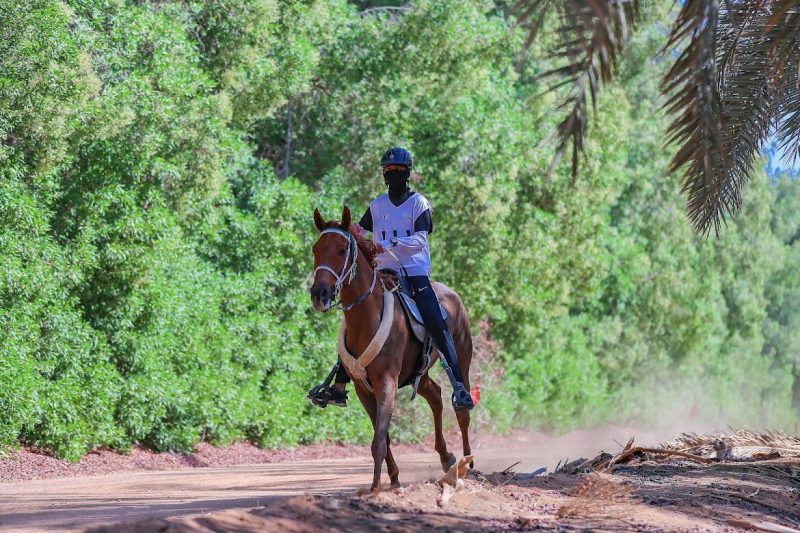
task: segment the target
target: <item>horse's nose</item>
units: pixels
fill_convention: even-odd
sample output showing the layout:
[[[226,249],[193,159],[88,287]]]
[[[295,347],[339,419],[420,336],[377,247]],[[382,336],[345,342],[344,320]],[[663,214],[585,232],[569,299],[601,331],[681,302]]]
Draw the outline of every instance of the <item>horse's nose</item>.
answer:
[[[330,289],[326,286],[322,284],[316,284],[311,287],[310,291],[312,298],[317,299],[323,299],[329,297],[330,293]]]
[[[332,291],[327,285],[315,283],[310,289],[310,293],[313,306],[319,310],[325,310],[329,307]]]

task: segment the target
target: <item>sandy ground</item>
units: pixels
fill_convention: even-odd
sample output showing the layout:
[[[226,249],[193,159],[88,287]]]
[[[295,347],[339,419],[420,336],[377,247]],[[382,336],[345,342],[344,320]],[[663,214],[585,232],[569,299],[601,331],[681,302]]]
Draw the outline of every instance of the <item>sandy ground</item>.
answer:
[[[477,436],[474,450],[477,470],[450,499],[433,480],[441,475],[436,453],[405,450],[397,455],[403,488],[374,495],[358,495],[371,482],[371,460],[367,454],[355,457],[307,459],[260,464],[145,471],[0,483],[0,531],[82,530],[97,528],[106,531],[216,531],[425,530],[524,530],[535,529],[632,531],[730,531],[760,523],[789,529],[800,527],[800,462],[781,459],[753,464],[717,464],[708,467],[676,461],[623,465],[610,474],[561,474],[525,479],[525,474],[545,465],[551,472],[559,459],[595,456],[602,449],[615,453],[631,432],[620,429],[599,432],[583,431],[560,436],[521,434],[503,439]],[[639,436],[638,442],[655,444],[666,437],[660,435]],[[500,472],[519,462],[507,473],[484,474],[479,472]]]
[[[176,459],[171,455],[162,457],[160,464],[147,454],[143,461],[137,453],[126,460],[87,457],[83,465],[65,465],[49,458],[24,456],[22,461],[5,461],[6,479],[12,472],[18,481],[0,483],[0,531],[17,531],[49,529],[79,530],[112,522],[210,512],[223,509],[256,507],[272,498],[298,495],[354,493],[368,486],[371,481],[372,464],[367,447],[349,447],[344,451],[336,447],[329,447],[334,457],[306,459],[310,455],[300,448],[299,455],[283,454],[275,458],[267,457],[268,463],[204,467],[204,461]],[[612,450],[629,437],[628,429],[596,431],[577,431],[561,436],[522,433],[503,438],[479,435],[473,436],[476,467],[487,472],[503,469],[518,461],[516,471],[531,471],[543,466],[553,469],[559,460],[594,455],[599,446]],[[405,484],[427,480],[441,473],[437,455],[434,451],[424,452],[407,447],[396,454],[400,469],[400,481]],[[35,480],[25,462],[33,463],[44,477],[68,475],[73,477]],[[108,474],[107,462],[119,469],[117,474]],[[452,446],[461,440],[451,435],[448,441]],[[245,457],[245,463],[249,459],[261,461],[262,456]],[[94,471],[102,475],[83,475]],[[127,471],[138,466],[139,471]]]

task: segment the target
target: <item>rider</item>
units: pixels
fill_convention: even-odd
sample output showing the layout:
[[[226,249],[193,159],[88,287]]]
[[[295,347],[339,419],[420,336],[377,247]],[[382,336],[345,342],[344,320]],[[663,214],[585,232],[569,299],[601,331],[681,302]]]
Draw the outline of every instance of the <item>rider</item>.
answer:
[[[465,387],[455,348],[455,344],[441,313],[439,303],[430,282],[431,266],[428,236],[434,231],[430,204],[424,196],[412,190],[407,186],[414,159],[409,151],[401,147],[394,147],[385,152],[381,160],[384,180],[389,192],[372,201],[359,222],[361,228],[372,233],[379,252],[378,259],[380,267],[401,272],[403,266],[427,331],[452,372],[447,372],[453,386],[452,405],[457,410],[471,410],[474,406],[472,397]],[[323,407],[327,405],[346,406],[347,392],[345,388],[350,379],[340,359],[330,373],[336,375],[335,385],[329,387],[324,383],[310,390],[308,396],[314,404]],[[384,252],[391,248],[394,255]]]

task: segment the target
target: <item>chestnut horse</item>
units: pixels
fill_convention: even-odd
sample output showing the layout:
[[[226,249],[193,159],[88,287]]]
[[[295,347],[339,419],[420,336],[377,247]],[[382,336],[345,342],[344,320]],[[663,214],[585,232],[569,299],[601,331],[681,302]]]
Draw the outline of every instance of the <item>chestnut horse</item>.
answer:
[[[376,250],[374,244],[362,237],[355,226],[351,228],[351,213],[345,205],[341,221],[324,221],[316,209],[314,213],[314,222],[321,235],[313,247],[315,274],[310,292],[314,308],[322,312],[335,308],[337,296],[343,309],[346,331],[345,349],[356,357],[365,352],[378,331],[382,321],[384,301],[384,289],[381,282],[376,283]],[[379,491],[382,465],[385,460],[392,488],[399,486],[399,470],[390,449],[389,426],[399,385],[408,382],[416,371],[423,347],[411,330],[399,302],[394,308],[389,334],[376,356],[366,367],[367,383],[348,370],[359,399],[370,417],[374,430],[371,450],[375,465],[371,491]],[[447,323],[453,337],[466,389],[470,390],[469,373],[473,347],[467,312],[459,296],[443,284],[432,283],[448,315]],[[455,456],[449,452],[442,431],[442,417],[443,405],[440,386],[425,372],[419,383],[418,392],[428,402],[433,414],[435,446],[445,473],[455,462]],[[461,432],[464,456],[471,455],[468,432],[470,411],[457,411],[456,415]],[[432,358],[440,357],[435,349]],[[397,303],[398,295],[391,294]]]

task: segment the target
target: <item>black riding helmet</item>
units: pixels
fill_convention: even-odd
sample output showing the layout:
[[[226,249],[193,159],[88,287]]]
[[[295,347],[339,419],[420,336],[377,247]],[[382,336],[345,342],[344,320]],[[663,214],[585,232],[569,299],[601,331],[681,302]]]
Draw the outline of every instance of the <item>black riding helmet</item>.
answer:
[[[413,164],[413,158],[410,152],[404,148],[400,147],[393,147],[386,151],[381,159],[381,163],[384,169],[383,175],[385,184],[387,185],[390,197],[399,198],[408,191],[408,182]],[[398,169],[386,170],[386,166],[395,165],[403,167],[402,169]]]
[[[402,165],[407,167],[410,171],[413,166],[413,156],[408,150],[402,147],[393,147],[386,151],[381,158],[381,166],[394,165]]]

